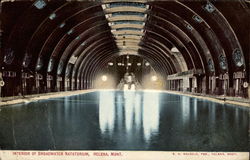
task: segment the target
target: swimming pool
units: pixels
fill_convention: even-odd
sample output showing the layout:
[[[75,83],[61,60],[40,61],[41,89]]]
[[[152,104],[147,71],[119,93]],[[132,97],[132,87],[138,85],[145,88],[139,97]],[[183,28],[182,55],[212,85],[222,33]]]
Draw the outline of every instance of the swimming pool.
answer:
[[[160,92],[126,91],[100,91],[65,97],[51,99],[3,107],[1,107],[0,116],[0,148],[6,150],[147,150],[170,151],[248,151],[249,109],[237,106],[216,103],[211,101],[184,96]]]

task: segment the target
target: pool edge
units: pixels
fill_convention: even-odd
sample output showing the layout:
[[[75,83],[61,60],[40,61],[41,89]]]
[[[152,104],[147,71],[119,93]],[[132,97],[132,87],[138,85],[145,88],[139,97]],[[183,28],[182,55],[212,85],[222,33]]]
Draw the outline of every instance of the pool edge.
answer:
[[[105,90],[95,89],[91,89],[89,90],[80,90],[72,91],[58,92],[46,94],[42,94],[32,95],[24,97],[11,100],[3,101],[5,102],[0,101],[0,107],[2,107],[10,105],[25,103],[32,102],[40,100],[44,100],[52,98],[58,98],[67,96],[71,96],[75,95],[82,94],[99,91],[118,91],[114,89]],[[180,95],[187,96],[195,98],[207,100],[218,103],[223,104],[227,104],[236,105],[244,107],[250,108],[250,99],[249,102],[241,102],[233,100],[228,99],[228,97],[218,96],[207,95],[199,94],[186,93],[182,92],[165,90],[138,90],[141,91],[159,92],[166,93]]]

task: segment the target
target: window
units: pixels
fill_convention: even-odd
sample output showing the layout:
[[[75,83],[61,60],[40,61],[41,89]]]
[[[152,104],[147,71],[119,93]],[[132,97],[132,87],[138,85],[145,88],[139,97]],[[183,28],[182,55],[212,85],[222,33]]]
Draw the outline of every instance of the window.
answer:
[[[56,18],[56,14],[54,13],[52,13],[49,17],[50,20],[52,20]]]
[[[243,57],[241,52],[239,48],[238,48],[234,50],[233,55],[235,64],[237,67],[241,67],[244,63],[243,61]]]
[[[192,17],[196,22],[201,23],[203,21],[202,18],[197,15],[195,15]]]
[[[123,21],[118,21],[112,22],[115,24],[113,25],[120,24],[137,24],[144,25],[144,22],[140,21],[126,20],[121,20]]]
[[[214,6],[210,3],[208,3],[203,7],[207,12],[211,13],[215,10]]]
[[[145,17],[145,14],[140,12],[115,12],[111,14],[113,15],[111,16],[136,16]]]
[[[212,59],[209,59],[208,62],[208,67],[211,72],[215,71],[214,70],[214,65]]]
[[[121,31],[128,30],[137,31],[141,31],[141,29],[135,28],[117,28],[116,31]]]
[[[227,66],[226,57],[222,55],[221,54],[219,58],[220,64],[221,69],[226,70],[227,68]]]
[[[46,6],[46,2],[43,0],[37,0],[34,4],[34,6],[38,9],[42,9]]]
[[[135,7],[146,8],[146,4],[142,3],[134,2],[113,2],[115,3],[110,3],[109,6],[110,8],[117,7],[125,7],[123,6],[130,7]]]

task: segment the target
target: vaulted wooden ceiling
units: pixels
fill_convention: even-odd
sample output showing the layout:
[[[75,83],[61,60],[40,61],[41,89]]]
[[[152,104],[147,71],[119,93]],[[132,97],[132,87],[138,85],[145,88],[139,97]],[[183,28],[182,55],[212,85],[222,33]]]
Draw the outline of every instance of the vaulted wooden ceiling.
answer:
[[[148,61],[154,68],[158,72],[165,76],[190,70],[195,70],[201,74],[212,75],[218,75],[227,73],[232,77],[234,72],[241,71],[246,72],[249,76],[250,32],[250,4],[248,0],[231,1],[217,0],[202,0],[198,1],[188,0],[171,0],[167,1],[137,0],[70,1],[62,0],[57,0],[15,1],[13,2],[6,0],[2,1],[1,26],[1,65],[3,70],[9,70],[34,72],[46,75],[60,76],[77,80],[82,77],[87,77],[90,79],[112,59],[119,56],[128,54],[140,56]]]

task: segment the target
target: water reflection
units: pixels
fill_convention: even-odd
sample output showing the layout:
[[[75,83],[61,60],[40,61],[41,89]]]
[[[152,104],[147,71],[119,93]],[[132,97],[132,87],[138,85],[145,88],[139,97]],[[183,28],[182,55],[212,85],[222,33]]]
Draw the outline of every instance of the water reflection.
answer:
[[[193,109],[194,119],[196,122],[197,118],[197,99],[194,99],[193,104]]]
[[[183,124],[188,123],[190,116],[190,97],[182,96],[181,98],[181,102],[182,106],[181,104],[182,110],[181,108],[182,114],[182,116]]]
[[[103,133],[107,131],[111,134],[114,128],[115,109],[114,98],[114,93],[112,92],[100,92],[99,105],[99,118],[100,128]]]
[[[148,92],[144,92],[143,102],[143,121],[144,135],[146,140],[150,140],[149,139],[152,133],[156,133],[158,132],[159,122],[159,97],[158,93],[152,94]]]
[[[214,124],[216,120],[216,109],[215,111],[216,108],[215,103],[209,103],[209,109],[208,107],[209,111],[209,119],[210,123],[209,124],[211,128]]]
[[[123,91],[125,92],[100,92],[99,105],[99,120],[100,128],[103,133],[107,132],[109,134],[121,134],[118,132],[126,133],[125,137],[128,142],[134,139],[135,136],[140,134],[144,135],[144,140],[149,141],[152,134],[158,133],[159,123],[159,97],[157,93],[153,94],[145,92]],[[114,126],[118,126],[120,128],[114,132]],[[114,102],[114,97],[117,99]],[[125,139],[123,143],[126,143]]]

